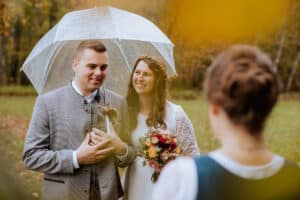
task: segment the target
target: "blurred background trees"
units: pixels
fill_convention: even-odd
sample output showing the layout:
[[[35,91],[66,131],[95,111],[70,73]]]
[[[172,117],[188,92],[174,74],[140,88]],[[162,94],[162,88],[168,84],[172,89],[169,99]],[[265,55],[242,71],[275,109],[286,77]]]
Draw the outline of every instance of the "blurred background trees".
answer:
[[[171,0],[150,1],[146,0],[133,1],[127,0],[104,0],[100,1],[92,0],[0,0],[0,85],[24,85],[31,84],[20,70],[25,59],[38,40],[66,13],[70,11],[97,6],[109,5],[136,13],[145,17],[155,24],[171,39],[175,46],[175,60],[177,71],[179,76],[172,79],[171,84],[176,87],[195,89],[201,89],[204,71],[218,52],[233,43],[246,43],[256,45],[269,53],[279,73],[282,91],[300,91],[300,0],[266,0],[261,2],[229,0],[225,1],[191,0],[187,1]]]

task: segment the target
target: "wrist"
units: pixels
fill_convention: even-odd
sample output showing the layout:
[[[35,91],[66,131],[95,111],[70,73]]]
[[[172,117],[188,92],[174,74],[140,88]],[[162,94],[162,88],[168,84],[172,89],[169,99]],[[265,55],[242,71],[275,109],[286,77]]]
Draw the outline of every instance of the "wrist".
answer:
[[[77,157],[77,161],[79,166],[83,164],[83,157],[80,151],[78,149],[76,152]]]

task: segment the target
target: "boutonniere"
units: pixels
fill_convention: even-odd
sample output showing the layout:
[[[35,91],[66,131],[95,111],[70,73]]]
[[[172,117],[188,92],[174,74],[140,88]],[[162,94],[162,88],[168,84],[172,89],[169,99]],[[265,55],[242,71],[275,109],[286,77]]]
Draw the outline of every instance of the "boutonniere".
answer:
[[[114,108],[112,108],[107,105],[108,106],[105,106],[101,108],[101,112],[103,115],[108,117],[110,121],[114,124],[117,117],[117,110]]]
[[[99,108],[99,112],[100,112],[103,117],[104,115],[106,127],[106,132],[109,134],[111,134],[111,126],[115,124],[116,123],[117,113],[118,115],[116,108],[110,107],[107,103],[106,106],[101,107]]]

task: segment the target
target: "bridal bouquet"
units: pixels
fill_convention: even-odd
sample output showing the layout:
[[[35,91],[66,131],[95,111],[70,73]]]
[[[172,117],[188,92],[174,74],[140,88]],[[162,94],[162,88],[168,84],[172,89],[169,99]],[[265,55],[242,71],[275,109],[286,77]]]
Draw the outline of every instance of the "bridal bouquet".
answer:
[[[182,150],[178,144],[176,136],[172,135],[168,133],[158,129],[150,128],[144,136],[139,139],[138,155],[144,159],[143,166],[147,165],[154,169],[154,171],[151,177],[152,182],[156,182],[163,167],[170,161],[181,155]]]

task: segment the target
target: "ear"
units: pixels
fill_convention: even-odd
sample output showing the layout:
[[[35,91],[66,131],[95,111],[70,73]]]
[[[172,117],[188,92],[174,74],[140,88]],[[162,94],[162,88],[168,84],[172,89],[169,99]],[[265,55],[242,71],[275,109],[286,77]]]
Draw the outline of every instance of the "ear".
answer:
[[[74,58],[72,61],[72,68],[75,73],[79,62],[80,61],[76,58]]]

